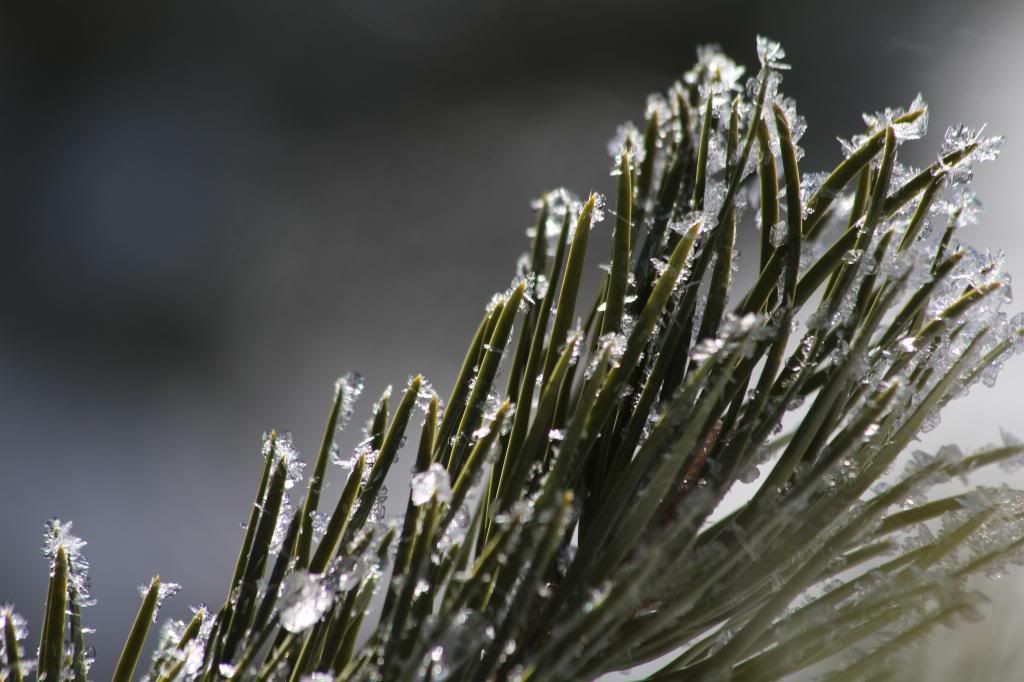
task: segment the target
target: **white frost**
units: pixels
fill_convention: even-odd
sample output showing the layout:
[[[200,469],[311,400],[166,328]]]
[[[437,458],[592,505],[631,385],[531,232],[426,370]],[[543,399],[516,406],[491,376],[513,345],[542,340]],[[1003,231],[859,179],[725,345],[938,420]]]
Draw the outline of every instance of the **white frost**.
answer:
[[[438,502],[447,503],[452,500],[452,493],[450,479],[447,471],[444,466],[438,463],[433,463],[427,470],[413,475],[411,482],[411,493],[412,503],[416,506],[421,506],[428,503],[435,496]]]
[[[282,582],[277,609],[281,625],[288,632],[297,633],[306,630],[318,621],[332,605],[334,595],[326,586],[321,575],[299,570],[288,575]]]

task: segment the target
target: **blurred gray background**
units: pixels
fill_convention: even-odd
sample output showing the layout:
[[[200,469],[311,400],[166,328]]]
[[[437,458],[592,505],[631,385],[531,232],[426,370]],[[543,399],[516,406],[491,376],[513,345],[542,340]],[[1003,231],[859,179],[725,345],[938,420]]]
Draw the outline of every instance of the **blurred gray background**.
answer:
[[[989,210],[971,239],[1007,251],[1010,272],[1024,273],[1019,183],[1024,165],[1021,77],[1024,4],[1012,1],[829,2],[442,0],[397,3],[380,0],[225,3],[206,0],[168,3],[3,3],[0,10],[0,601],[13,601],[38,629],[48,570],[38,549],[47,517],[70,519],[88,543],[96,605],[84,613],[99,654],[93,678],[108,677],[138,603],[135,587],[156,574],[185,586],[160,615],[185,617],[188,604],[222,602],[258,476],[259,433],[268,428],[289,429],[308,460],[318,445],[334,378],[351,368],[367,376],[367,390],[345,444],[353,444],[379,390],[422,370],[446,395],[470,334],[492,292],[506,287],[532,218],[529,200],[552,186],[610,191],[605,143],[622,120],[640,120],[645,94],[666,86],[692,63],[697,44],[715,41],[752,68],[758,32],[782,41],[794,67],[783,84],[808,120],[806,169],[825,169],[841,157],[835,137],[861,131],[860,112],[907,104],[920,89],[932,106],[930,137],[907,154],[920,162],[932,158],[946,126],[964,120],[1009,136],[1002,160],[979,171],[979,191]],[[978,446],[1021,421],[1022,409],[1014,389],[1024,377],[1022,359],[1008,368],[996,390],[977,390],[928,438]]]

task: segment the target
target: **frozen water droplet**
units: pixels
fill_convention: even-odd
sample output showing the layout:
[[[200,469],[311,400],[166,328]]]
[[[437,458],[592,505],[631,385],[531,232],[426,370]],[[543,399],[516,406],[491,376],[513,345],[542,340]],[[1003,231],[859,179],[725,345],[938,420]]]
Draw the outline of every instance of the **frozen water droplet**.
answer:
[[[333,601],[333,594],[328,589],[320,575],[298,570],[286,576],[282,583],[277,608],[281,625],[285,630],[295,633],[304,631],[317,622],[330,607]]]
[[[218,667],[218,671],[221,676],[226,678],[230,678],[235,674],[237,670],[237,666],[233,664],[229,663],[221,663]]]
[[[426,471],[415,474],[411,481],[411,495],[412,503],[416,506],[421,506],[428,503],[435,496],[440,503],[447,503],[451,501],[452,493],[450,481],[448,473],[444,466],[435,462]]]

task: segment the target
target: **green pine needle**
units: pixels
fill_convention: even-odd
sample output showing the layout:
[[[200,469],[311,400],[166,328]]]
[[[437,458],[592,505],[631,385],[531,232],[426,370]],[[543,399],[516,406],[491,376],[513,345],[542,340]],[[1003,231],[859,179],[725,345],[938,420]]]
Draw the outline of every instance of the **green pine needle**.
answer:
[[[998,571],[1024,557],[1024,492],[970,486],[969,475],[983,467],[1024,465],[1024,445],[1013,439],[968,455],[948,446],[931,455],[907,449],[948,404],[978,383],[992,384],[1001,364],[1024,347],[1024,317],[1004,313],[1008,283],[997,262],[959,242],[959,229],[975,219],[976,207],[968,186],[974,165],[996,158],[1001,140],[964,127],[950,128],[931,167],[916,170],[901,162],[901,147],[925,136],[929,113],[920,96],[908,107],[865,116],[867,130],[855,131],[839,164],[825,175],[804,172],[799,145],[805,123],[781,88],[784,51],[773,41],[757,39],[759,70],[743,83],[743,69],[715,48],[704,48],[683,80],[650,99],[643,125],[621,127],[612,156],[615,196],[608,270],[588,303],[585,274],[591,229],[601,229],[605,199],[592,191],[584,202],[566,190],[550,191],[539,200],[532,242],[508,291],[493,297],[468,347],[447,403],[417,374],[393,404],[389,388],[373,407],[365,438],[347,462],[337,453],[336,433],[346,425],[363,383],[352,374],[338,381],[305,493],[294,507],[290,498],[301,468],[289,437],[272,432],[265,438],[263,470],[224,605],[164,631],[146,680],[453,680],[585,680],[646,665],[647,679],[761,682],[816,671],[832,681],[913,677],[900,658],[939,624],[977,619],[982,598],[964,588],[965,579]],[[23,623],[5,606],[0,677],[17,681],[35,664],[39,679],[87,679],[89,663],[81,610],[90,603],[80,541],[56,520],[48,526],[45,551],[52,568],[38,661],[25,660]],[[114,675],[117,682],[132,679],[165,588],[157,577],[148,588]],[[387,481],[396,467],[413,475],[401,518],[386,518]],[[331,462],[347,468],[345,486],[321,513]],[[750,291],[734,291],[738,267],[756,270]],[[929,490],[954,479],[963,490],[928,499]],[[756,244],[750,263],[741,257],[740,243]]]

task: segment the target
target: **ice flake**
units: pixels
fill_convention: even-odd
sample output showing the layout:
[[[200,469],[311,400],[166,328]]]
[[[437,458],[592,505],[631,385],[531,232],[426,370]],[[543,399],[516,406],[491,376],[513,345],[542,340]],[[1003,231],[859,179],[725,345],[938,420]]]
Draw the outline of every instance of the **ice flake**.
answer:
[[[153,622],[156,622],[157,612],[161,607],[166,598],[174,596],[181,588],[181,584],[170,582],[160,582],[157,593],[157,607],[153,615]],[[140,596],[145,597],[148,593],[152,584],[141,585],[137,588]]]
[[[71,532],[72,522],[63,522],[56,518],[52,518],[47,522],[44,536],[43,555],[52,561],[56,558],[58,549],[63,547],[68,558],[73,560],[81,555],[81,550],[87,543]]]
[[[323,576],[298,569],[287,576],[281,584],[277,609],[281,626],[289,632],[296,633],[303,632],[316,623],[332,605],[334,595],[326,586]]]
[[[367,572],[368,560],[361,556],[343,555],[336,558],[330,566],[328,574],[334,588],[341,592],[349,591],[358,586]]]
[[[93,606],[96,602],[90,595],[91,588],[89,577],[89,571],[90,565],[81,550],[87,543],[71,532],[72,522],[62,522],[56,518],[47,521],[42,550],[45,557],[51,561],[51,571],[59,548],[63,547],[68,561],[69,581],[71,588],[75,590],[77,603],[81,607]]]
[[[338,431],[342,430],[351,418],[354,411],[354,407],[364,388],[365,382],[363,376],[356,372],[348,372],[337,379],[334,386],[335,396],[341,398],[338,419],[336,427]]]
[[[274,438],[274,449],[279,461],[285,465],[286,473],[285,490],[290,489],[302,480],[302,473],[305,466],[298,451],[294,446],[291,433],[287,432],[278,432]]]
[[[445,467],[439,463],[435,462],[425,471],[414,474],[411,480],[411,499],[414,506],[421,506],[428,503],[435,498],[440,503],[449,503],[452,498],[452,493],[449,475]]]
[[[26,638],[28,633],[27,622],[24,618],[14,611],[13,605],[9,604],[5,604],[0,609],[0,633],[5,630],[8,620],[13,626],[14,633],[16,639],[19,643]],[[6,661],[7,657],[4,638],[0,636],[0,653],[3,653],[3,660]]]
[[[223,662],[218,665],[218,672],[222,677],[226,678],[230,678],[234,676],[237,670],[237,666],[233,664],[227,662]]]
[[[386,486],[382,486],[371,504],[368,518],[371,523],[379,523],[383,521],[386,515],[386,503],[388,496],[388,491]]]
[[[282,498],[278,515],[275,522],[275,526],[272,534],[269,549],[272,554],[280,554],[286,538],[289,525],[293,516],[294,508],[288,495],[286,493]]]
[[[756,50],[761,67],[775,71],[782,70],[789,70],[791,66],[781,61],[786,58],[786,54],[781,44],[763,36],[757,36],[756,41]]]
[[[662,276],[667,270],[669,265],[667,260],[659,257],[651,257],[650,263],[655,274],[658,277]]]
[[[462,543],[467,533],[470,520],[470,512],[464,503],[455,513],[451,521],[446,528],[442,537],[438,542],[437,546],[437,550],[443,554],[447,552],[454,547]]]
[[[928,107],[920,92],[907,109],[899,108],[887,108],[881,111],[863,114],[862,118],[872,133],[883,130],[890,125],[898,142],[923,138],[927,130],[928,120]],[[911,121],[900,122],[896,120],[916,111],[922,112]]]
[[[769,237],[771,244],[777,248],[785,244],[788,237],[788,226],[786,221],[781,221],[771,226]]]
[[[533,208],[538,210],[546,203],[548,207],[547,219],[543,227],[548,253],[553,254],[559,237],[564,219],[568,215],[571,219],[578,214],[583,205],[578,197],[565,188],[558,188],[544,194],[541,198],[535,200],[530,204]],[[531,238],[536,237],[536,229],[532,227],[527,229],[526,234]],[[572,231],[574,223],[570,222],[570,236]]]
[[[600,193],[593,193],[594,203],[591,215],[591,227],[598,222],[602,222],[605,218],[605,210],[607,202],[605,195]]]
[[[607,148],[611,161],[611,176],[617,176],[621,174],[621,156],[626,153],[627,165],[631,170],[643,161],[644,149],[642,135],[635,125],[631,121],[617,127],[615,134],[608,143]]]
[[[983,137],[985,126],[975,130],[962,123],[947,129],[941,151],[941,155],[945,156],[956,151],[975,145],[975,150],[968,155],[970,159],[976,161],[991,161],[997,158],[1006,139],[1001,136]]]
[[[855,135],[848,140],[839,136],[836,139],[839,143],[843,153],[844,157],[848,158],[869,140],[869,136],[860,134],[861,135]]]
[[[725,90],[737,90],[745,69],[723,53],[721,47],[715,44],[697,46],[697,63],[683,75],[683,81],[689,85],[696,85],[705,79],[720,84]]]

